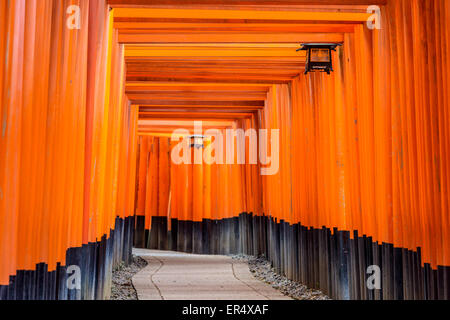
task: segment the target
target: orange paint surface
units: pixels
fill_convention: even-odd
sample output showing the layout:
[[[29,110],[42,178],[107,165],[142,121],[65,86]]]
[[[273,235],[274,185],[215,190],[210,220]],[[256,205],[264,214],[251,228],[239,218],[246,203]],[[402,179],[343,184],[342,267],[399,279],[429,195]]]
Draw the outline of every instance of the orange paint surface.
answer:
[[[216,8],[116,8],[109,11],[107,0],[0,0],[0,268],[0,285],[5,285],[17,270],[33,270],[38,262],[46,262],[51,272],[59,262],[64,266],[66,249],[99,240],[113,229],[116,217],[145,216],[145,228],[150,229],[152,216],[198,221],[234,217],[243,212],[264,215],[310,227],[357,231],[378,241],[413,250],[421,246],[423,262],[433,266],[450,266],[450,55],[450,3],[445,0],[389,0],[382,7],[381,30],[369,30],[365,23],[368,14],[358,6],[335,10],[340,1],[330,1],[336,6],[316,5],[304,11],[244,10],[239,6],[221,10]],[[169,154],[177,144],[169,139],[173,130],[183,128],[194,134],[194,120],[203,120],[203,133],[214,128],[225,135],[226,129],[279,129],[279,142],[268,146],[267,154],[279,148],[279,168],[274,175],[261,175],[261,169],[271,166],[249,162],[250,138],[244,139],[245,163],[237,163],[238,153],[229,157],[233,164],[174,164]],[[308,40],[342,42],[343,46],[333,53],[334,71],[330,76],[323,74],[303,74],[306,56],[295,53],[295,45]],[[67,6],[79,4],[81,21],[80,30],[67,28]],[[224,137],[224,145],[240,146],[236,137]],[[195,148],[190,148],[189,159],[194,160]],[[202,151],[213,143],[205,139]],[[257,130],[257,143],[263,138]]]

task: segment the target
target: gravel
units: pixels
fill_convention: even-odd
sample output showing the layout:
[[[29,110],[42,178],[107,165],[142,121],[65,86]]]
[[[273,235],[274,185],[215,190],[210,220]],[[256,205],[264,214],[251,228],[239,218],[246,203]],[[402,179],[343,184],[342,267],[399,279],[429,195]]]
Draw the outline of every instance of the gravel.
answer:
[[[132,262],[129,266],[125,266],[123,262],[118,265],[113,271],[112,276],[112,287],[110,300],[138,300],[136,292],[132,284],[131,278],[138,272],[147,265],[146,261],[140,257],[134,256],[133,254]]]
[[[264,256],[258,257],[243,255],[235,255],[231,257],[235,260],[247,262],[250,270],[254,277],[270,285],[284,294],[296,300],[331,300],[330,298],[318,290],[311,289],[300,283],[290,280],[284,276],[277,274],[272,267],[270,262],[266,260]]]

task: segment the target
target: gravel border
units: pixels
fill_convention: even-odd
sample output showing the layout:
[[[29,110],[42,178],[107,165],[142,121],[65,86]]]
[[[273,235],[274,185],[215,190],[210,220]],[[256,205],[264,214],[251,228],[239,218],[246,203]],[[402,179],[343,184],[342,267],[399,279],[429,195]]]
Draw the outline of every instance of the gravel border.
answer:
[[[138,272],[145,267],[148,263],[143,258],[133,255],[131,264],[127,266],[122,262],[113,270],[112,277],[112,282],[111,295],[110,300],[138,300],[137,294],[135,289],[132,284],[132,277]]]
[[[241,255],[233,255],[231,259],[247,262],[250,271],[254,277],[270,285],[284,294],[296,300],[332,300],[319,290],[311,289],[300,283],[290,280],[284,276],[277,274],[272,267],[270,262],[263,256],[257,257],[239,254]]]

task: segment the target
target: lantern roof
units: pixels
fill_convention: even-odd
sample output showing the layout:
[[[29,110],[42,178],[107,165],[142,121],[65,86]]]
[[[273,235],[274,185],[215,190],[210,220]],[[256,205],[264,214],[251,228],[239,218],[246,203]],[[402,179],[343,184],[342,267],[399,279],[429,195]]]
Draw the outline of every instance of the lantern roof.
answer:
[[[338,46],[340,46],[343,44],[339,43],[303,43],[302,45],[301,43],[301,48],[297,49],[297,51],[306,50],[309,48],[329,48],[333,50]]]

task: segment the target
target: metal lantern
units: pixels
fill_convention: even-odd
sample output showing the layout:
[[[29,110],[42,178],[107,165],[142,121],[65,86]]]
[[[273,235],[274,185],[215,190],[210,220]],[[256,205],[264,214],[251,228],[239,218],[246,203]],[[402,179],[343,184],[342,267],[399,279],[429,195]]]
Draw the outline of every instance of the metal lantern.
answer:
[[[198,149],[204,147],[203,140],[204,138],[205,140],[205,136],[201,135],[193,135],[189,137],[191,142],[190,147],[194,147]]]
[[[332,60],[332,55],[331,51],[335,51],[337,46],[339,46],[342,44],[334,43],[304,43],[297,51],[303,50],[307,51],[306,60],[305,74],[312,71],[316,71],[325,72],[328,74],[333,71]]]

